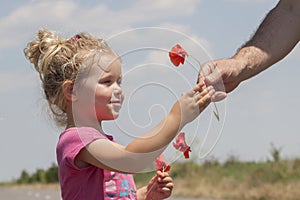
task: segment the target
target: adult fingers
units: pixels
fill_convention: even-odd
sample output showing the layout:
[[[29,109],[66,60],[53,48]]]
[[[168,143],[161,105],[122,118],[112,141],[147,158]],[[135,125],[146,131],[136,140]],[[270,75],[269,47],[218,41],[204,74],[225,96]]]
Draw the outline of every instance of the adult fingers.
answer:
[[[216,85],[218,85],[221,83],[223,83],[222,78],[222,76],[218,68],[217,67],[217,61],[210,61],[212,62],[207,62],[202,65],[201,70],[198,75],[198,82],[203,82],[207,85],[214,85],[217,90]]]
[[[212,95],[211,99],[213,102],[217,102],[222,100],[226,98],[227,97],[227,93],[222,91],[216,91],[215,94]]]

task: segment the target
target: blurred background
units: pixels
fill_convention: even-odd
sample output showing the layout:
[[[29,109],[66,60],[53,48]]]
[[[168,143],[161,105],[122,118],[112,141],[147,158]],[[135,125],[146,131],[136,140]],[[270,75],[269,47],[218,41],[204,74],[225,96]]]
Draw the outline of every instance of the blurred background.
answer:
[[[155,123],[166,113],[181,93],[187,90],[195,83],[199,67],[192,61],[178,68],[173,67],[168,58],[168,50],[177,42],[183,44],[185,49],[202,62],[213,59],[230,57],[254,32],[264,17],[279,1],[271,0],[221,0],[217,1],[201,0],[127,1],[66,0],[62,1],[30,0],[5,1],[0,1],[0,129],[0,156],[2,160],[0,175],[0,182],[18,178],[23,170],[33,173],[37,168],[47,168],[56,163],[55,150],[57,140],[63,128],[57,128],[48,116],[47,105],[43,98],[43,93],[38,76],[33,67],[24,57],[23,50],[29,41],[33,40],[39,28],[43,27],[57,32],[63,37],[71,37],[78,32],[87,32],[105,38],[122,57],[124,78],[123,87],[128,96],[123,109],[123,116],[115,122],[105,123],[105,130],[115,136],[117,140],[125,144]],[[211,105],[197,120],[184,130],[187,135],[187,141],[194,144],[193,159],[205,162],[212,158],[221,162],[231,158],[242,161],[265,161],[274,159],[274,150],[280,150],[280,158],[291,159],[299,157],[300,147],[300,140],[298,124],[300,107],[300,96],[299,91],[300,81],[299,54],[299,44],[286,58],[259,75],[243,83],[222,102],[217,105],[220,110],[221,119],[218,123],[211,114],[215,108]],[[173,154],[167,151],[167,160],[172,161]],[[200,146],[208,134],[208,139],[204,146]],[[122,135],[120,129],[127,134]],[[126,123],[130,117],[130,124]]]

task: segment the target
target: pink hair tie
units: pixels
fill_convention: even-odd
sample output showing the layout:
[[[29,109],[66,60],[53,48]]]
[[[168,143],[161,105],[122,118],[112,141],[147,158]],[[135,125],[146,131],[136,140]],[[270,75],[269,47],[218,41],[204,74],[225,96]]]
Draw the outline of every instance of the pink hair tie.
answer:
[[[72,37],[72,39],[74,42],[78,42],[80,38],[78,35],[76,35]]]

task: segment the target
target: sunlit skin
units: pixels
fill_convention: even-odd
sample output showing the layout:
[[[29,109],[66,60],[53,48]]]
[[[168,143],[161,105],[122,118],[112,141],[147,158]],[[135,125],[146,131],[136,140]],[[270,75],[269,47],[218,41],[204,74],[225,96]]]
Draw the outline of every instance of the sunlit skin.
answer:
[[[121,68],[121,64],[119,59],[115,59],[107,68],[103,70],[100,66],[94,65],[89,68],[86,77],[82,77],[75,83],[68,81],[64,84],[64,88],[71,88],[64,91],[68,91],[73,94],[67,94],[65,95],[68,100],[67,110],[68,120],[69,118],[67,127],[72,127],[80,125],[83,126],[91,126],[98,129],[101,124],[102,120],[112,120],[118,118],[119,114],[123,101],[124,97],[123,92],[121,87],[122,73]]]
[[[122,89],[120,85],[121,85],[122,76],[121,71],[121,64],[119,60],[115,60],[111,65],[108,70],[107,72],[103,72],[97,83],[95,91],[95,110],[97,117],[98,121],[100,122],[103,120],[111,120],[116,119],[119,115],[119,111],[121,108],[124,97]]]
[[[120,110],[124,99],[124,95],[121,86],[122,75],[120,62],[117,58],[105,71],[97,66],[93,66],[89,73],[88,79],[83,78],[83,80],[80,84],[80,93],[74,89],[72,82],[66,82],[64,87],[70,89],[64,91],[68,91],[74,95],[66,95],[69,100],[68,108],[69,116],[73,116],[72,103],[79,102],[79,105],[84,105],[83,110],[96,113],[96,115],[89,113],[88,116],[96,116],[96,121],[97,121],[101,129],[101,122],[104,120],[111,120],[116,119],[119,115],[119,110]],[[173,188],[173,181],[168,173],[158,171],[156,176],[155,176],[149,181],[148,185],[137,190],[138,199],[143,199],[152,198],[163,199],[170,196]],[[94,158],[86,156],[90,154],[84,148],[78,155],[75,161],[76,165],[81,168],[89,166],[91,162],[99,162],[97,161],[89,161]],[[72,117],[67,127],[73,127],[75,124],[73,117]],[[94,92],[94,104],[91,97]],[[91,105],[96,105],[93,110]]]
[[[213,101],[219,101],[227,97],[227,93],[231,92],[237,88],[239,84],[252,77],[260,73],[287,56],[300,40],[300,25],[299,21],[300,17],[300,0],[280,0],[276,6],[268,13],[253,36],[230,58],[226,59],[219,59],[212,61],[203,64],[199,73],[199,82],[204,82],[208,85],[213,85],[216,91],[212,98]]]
[[[54,118],[58,124],[66,126],[66,130],[61,134],[56,148],[62,194],[62,198],[73,199],[77,197],[83,198],[87,194],[92,200],[102,194],[101,186],[105,184],[106,178],[102,175],[102,170],[127,174],[138,173],[150,166],[153,162],[167,147],[183,127],[194,120],[208,106],[215,91],[212,87],[205,87],[201,82],[181,95],[173,105],[168,114],[160,120],[158,124],[138,137],[134,138],[126,145],[119,144],[102,129],[102,121],[107,120],[114,120],[118,118],[124,97],[120,84],[122,79],[121,64],[118,56],[103,39],[95,37],[87,33],[76,34],[75,38],[63,39],[56,34],[44,29],[40,29],[35,40],[29,43],[24,51],[26,57],[35,67],[40,76],[45,94]],[[172,178],[165,172],[158,171],[146,186],[136,191],[132,174],[126,178],[124,174],[115,177],[121,181],[127,181],[132,189],[130,196],[137,196],[137,199],[164,199],[170,196],[173,186]],[[91,190],[89,194],[84,192]]]

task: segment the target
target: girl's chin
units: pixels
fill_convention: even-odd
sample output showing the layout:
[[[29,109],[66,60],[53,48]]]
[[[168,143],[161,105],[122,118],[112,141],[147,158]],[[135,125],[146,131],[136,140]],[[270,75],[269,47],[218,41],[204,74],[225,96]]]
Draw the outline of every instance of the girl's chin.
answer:
[[[115,114],[117,115],[114,115],[112,120],[118,119],[119,115],[120,114]]]
[[[101,120],[106,120],[106,121],[110,120],[114,120],[118,118],[119,117],[119,113],[112,113],[112,115],[107,117],[107,118]]]

